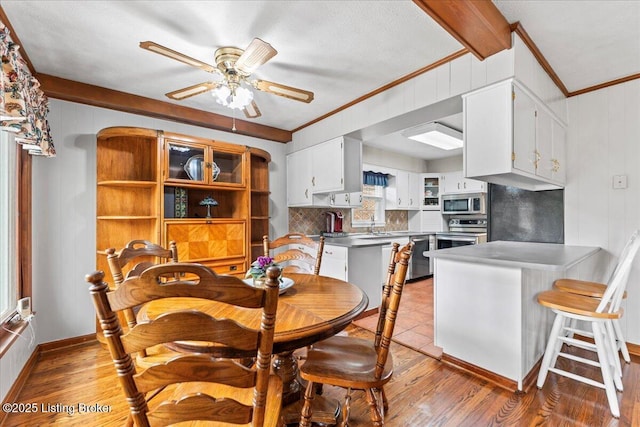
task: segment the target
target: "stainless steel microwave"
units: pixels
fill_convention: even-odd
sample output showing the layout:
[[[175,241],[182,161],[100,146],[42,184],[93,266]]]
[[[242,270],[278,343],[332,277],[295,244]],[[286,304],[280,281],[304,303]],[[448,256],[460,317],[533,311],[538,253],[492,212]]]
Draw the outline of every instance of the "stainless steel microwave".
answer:
[[[462,193],[458,194],[448,194],[442,195],[441,214],[454,214],[458,215],[463,214],[478,214],[482,215],[486,214],[486,193]]]

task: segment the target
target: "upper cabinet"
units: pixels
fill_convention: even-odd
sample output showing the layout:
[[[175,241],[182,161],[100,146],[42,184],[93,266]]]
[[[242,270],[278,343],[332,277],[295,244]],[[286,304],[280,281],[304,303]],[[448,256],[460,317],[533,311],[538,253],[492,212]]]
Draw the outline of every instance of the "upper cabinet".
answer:
[[[169,182],[197,184],[220,184],[224,185],[228,184],[241,186],[246,185],[243,181],[244,173],[243,152],[239,150],[237,145],[227,147],[223,144],[219,147],[214,148],[206,144],[189,142],[166,138],[165,143],[166,160],[165,164],[166,172],[165,181]]]
[[[312,188],[314,193],[347,192],[362,191],[362,146],[361,142],[350,138],[342,137],[338,137],[311,147]]]
[[[311,149],[304,149],[290,154],[286,156],[287,174],[287,206],[311,206],[313,201],[312,178],[313,176],[311,168]]]
[[[318,201],[325,201],[325,205],[334,198],[330,197],[332,193],[345,193],[360,192],[362,188],[362,142],[346,137],[339,137],[287,155],[287,194],[288,206],[309,206],[314,204],[313,194],[322,196],[314,198]]]
[[[442,194],[468,193],[487,192],[487,186],[485,182],[463,177],[463,171],[456,171],[454,172],[442,173],[441,186]]]
[[[389,210],[420,210],[420,196],[421,174],[402,170],[396,170],[390,178],[388,187],[385,189],[386,199],[385,209]]]
[[[421,206],[422,210],[440,210],[440,196],[442,180],[442,175],[438,174],[421,174],[419,183],[421,187],[418,191],[422,190],[422,196]]]
[[[565,183],[565,126],[545,104],[516,80],[511,79],[486,87],[463,96],[464,116],[464,176],[497,184],[513,186],[530,190],[545,190],[562,188]]]

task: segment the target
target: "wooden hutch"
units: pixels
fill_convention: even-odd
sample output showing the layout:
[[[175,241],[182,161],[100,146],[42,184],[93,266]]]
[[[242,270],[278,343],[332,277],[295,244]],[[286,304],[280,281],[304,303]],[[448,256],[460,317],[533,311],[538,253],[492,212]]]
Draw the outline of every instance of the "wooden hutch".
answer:
[[[101,130],[97,135],[97,268],[110,275],[104,251],[111,247],[119,249],[132,239],[145,239],[167,247],[171,240],[176,240],[179,260],[202,263],[214,269],[218,274],[231,274],[243,277],[251,262],[262,253],[262,236],[269,233],[269,180],[268,165],[271,159],[268,152],[246,146],[148,129],[129,127],[111,127]],[[214,205],[202,204],[207,199]]]

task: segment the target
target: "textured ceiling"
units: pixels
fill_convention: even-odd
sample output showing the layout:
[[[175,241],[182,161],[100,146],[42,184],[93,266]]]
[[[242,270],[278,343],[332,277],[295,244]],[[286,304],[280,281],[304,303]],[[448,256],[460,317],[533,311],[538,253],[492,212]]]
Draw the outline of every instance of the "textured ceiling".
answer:
[[[139,42],[150,40],[211,64],[215,49],[222,46],[246,47],[254,37],[260,37],[278,50],[278,54],[254,73],[255,77],[315,92],[315,101],[307,104],[256,91],[255,99],[263,114],[253,122],[287,130],[293,130],[397,79],[460,50],[462,46],[410,0],[380,1],[56,1],[2,0],[0,3],[37,72],[229,116],[232,111],[216,104],[209,94],[201,94],[184,101],[171,101],[163,95],[167,92],[209,80],[213,77],[205,72],[139,48]],[[570,92],[640,72],[640,1],[494,0],[495,4],[510,23],[519,20]]]
[[[509,22],[519,21],[536,44],[567,89],[572,92],[635,74],[640,73],[640,0],[617,1],[613,0],[599,1],[589,0],[570,1],[530,0],[526,1],[494,0],[494,3]]]
[[[313,91],[316,97],[310,105],[255,91],[255,99],[263,115],[254,122],[289,130],[294,129],[390,82],[461,49],[461,45],[435,23],[411,1],[64,1],[21,1],[2,1],[2,6],[38,72],[230,116],[229,110],[216,104],[210,94],[202,94],[183,101],[172,101],[165,97],[164,93],[212,79],[210,74],[137,47],[140,41],[150,40],[211,64],[215,49],[222,46],[246,47],[255,36],[265,40],[278,50],[278,54],[254,73],[255,77]]]

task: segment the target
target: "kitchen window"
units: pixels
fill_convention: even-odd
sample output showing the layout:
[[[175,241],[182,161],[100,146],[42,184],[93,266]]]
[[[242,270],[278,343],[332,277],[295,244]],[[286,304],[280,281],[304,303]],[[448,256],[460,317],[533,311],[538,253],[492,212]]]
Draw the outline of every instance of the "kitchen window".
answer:
[[[364,184],[362,194],[362,206],[352,209],[352,227],[371,227],[373,222],[373,226],[378,227],[385,226],[385,208],[384,187]]]
[[[4,323],[13,312],[15,308],[19,294],[19,281],[17,275],[17,251],[18,247],[17,238],[18,199],[17,182],[18,171],[17,166],[19,146],[13,140],[13,136],[4,131],[0,131],[0,323]]]

